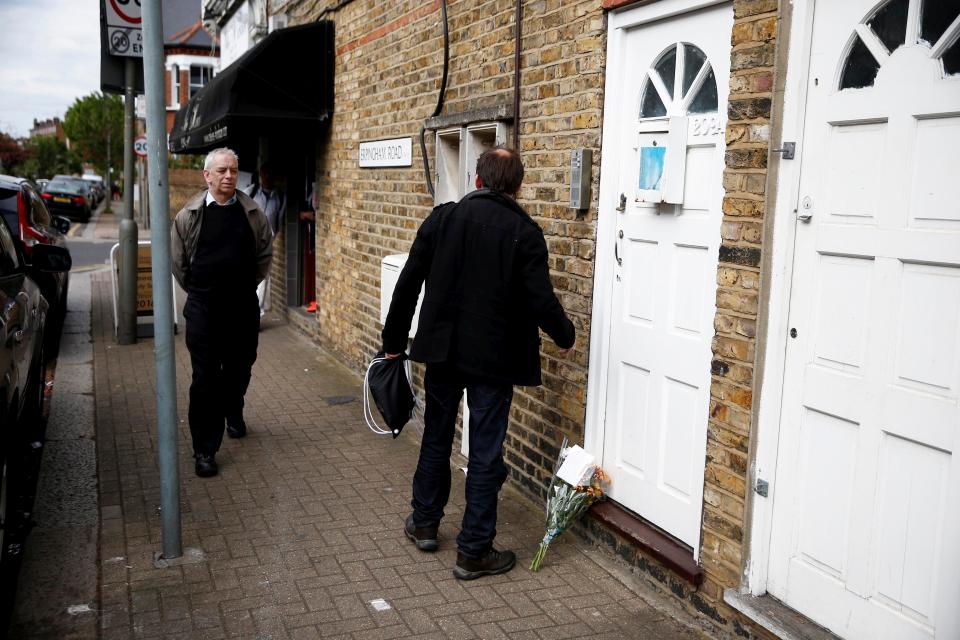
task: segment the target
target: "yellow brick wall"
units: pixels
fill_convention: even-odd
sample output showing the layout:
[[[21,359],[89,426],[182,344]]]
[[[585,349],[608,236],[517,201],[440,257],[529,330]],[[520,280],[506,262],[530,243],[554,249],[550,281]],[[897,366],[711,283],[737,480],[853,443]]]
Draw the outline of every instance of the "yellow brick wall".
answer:
[[[424,182],[418,138],[422,123],[435,109],[442,70],[442,27],[439,1],[384,3],[359,0],[330,15],[336,22],[336,106],[329,133],[318,159],[319,202],[317,247],[318,309],[315,320],[319,342],[359,372],[379,347],[379,268],[383,255],[407,252],[418,227],[434,205]],[[603,78],[604,14],[595,2],[545,1],[524,3],[520,144],[527,173],[519,201],[544,229],[551,255],[550,262],[555,288],[579,331],[576,355],[561,359],[547,338],[544,349],[544,387],[517,390],[507,446],[512,478],[537,495],[543,492],[556,450],[564,435],[582,441],[596,214],[595,203],[586,214],[567,209],[570,151],[577,146],[594,150],[594,195],[597,191]],[[514,0],[450,1],[450,71],[443,115],[498,105],[513,105]],[[360,141],[409,136],[415,138],[412,168],[359,169],[357,157]],[[306,1],[290,12],[294,22],[314,20],[320,11]],[[428,158],[435,160],[433,131],[427,133]]]

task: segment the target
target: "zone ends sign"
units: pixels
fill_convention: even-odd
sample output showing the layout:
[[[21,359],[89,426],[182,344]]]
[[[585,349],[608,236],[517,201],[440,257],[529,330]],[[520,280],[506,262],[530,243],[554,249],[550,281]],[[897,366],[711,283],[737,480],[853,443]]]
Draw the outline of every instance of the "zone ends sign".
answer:
[[[101,0],[104,6],[106,22],[108,51],[110,55],[119,56],[142,57],[143,49],[141,22],[141,0]]]

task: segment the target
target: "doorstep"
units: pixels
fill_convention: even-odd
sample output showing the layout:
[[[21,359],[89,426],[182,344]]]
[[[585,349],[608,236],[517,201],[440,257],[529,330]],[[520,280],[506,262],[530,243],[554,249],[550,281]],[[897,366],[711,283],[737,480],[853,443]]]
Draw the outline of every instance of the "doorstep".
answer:
[[[696,586],[702,585],[706,574],[694,558],[692,550],[678,540],[654,527],[643,519],[610,500],[605,500],[594,504],[588,513],[593,518],[605,526],[613,530],[653,559],[661,563],[673,571],[680,577]]]
[[[726,588],[723,595],[724,602],[775,635],[783,640],[841,640],[840,638],[789,607],[770,595],[755,596],[739,593],[736,589]]]

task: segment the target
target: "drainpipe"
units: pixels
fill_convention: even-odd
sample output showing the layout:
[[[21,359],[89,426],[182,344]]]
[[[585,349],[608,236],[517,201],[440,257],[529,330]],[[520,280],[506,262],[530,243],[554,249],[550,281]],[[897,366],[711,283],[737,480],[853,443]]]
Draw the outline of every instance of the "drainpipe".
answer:
[[[522,0],[516,0],[515,5],[515,43],[514,66],[514,89],[513,112],[514,120],[513,143],[513,147],[519,154],[520,114],[520,80],[522,25]]]
[[[142,0],[143,54],[147,124],[148,173],[151,222],[153,306],[154,311],[157,413],[157,432],[162,528],[162,559],[178,558],[182,555],[180,523],[175,362],[173,331],[174,320],[172,298],[167,146],[161,0]]]

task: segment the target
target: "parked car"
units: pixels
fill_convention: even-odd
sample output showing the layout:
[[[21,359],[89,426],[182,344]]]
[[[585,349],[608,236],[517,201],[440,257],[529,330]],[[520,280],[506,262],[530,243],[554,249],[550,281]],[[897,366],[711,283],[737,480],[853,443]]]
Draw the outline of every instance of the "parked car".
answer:
[[[49,306],[33,276],[38,273],[69,271],[72,262],[68,251],[55,245],[39,244],[32,248],[32,265],[28,266],[23,259],[22,246],[14,237],[4,218],[0,216],[0,521],[7,524],[10,489],[20,478],[23,444],[36,435],[41,426],[46,369],[45,334]],[[0,563],[7,552],[4,536],[6,529],[0,525]]]
[[[86,182],[77,178],[57,176],[49,183],[41,195],[51,213],[58,213],[83,222],[88,222],[92,214],[93,205],[89,188]]]
[[[39,244],[55,245],[67,249],[67,245],[65,233],[69,230],[70,221],[62,216],[52,216],[32,183],[27,179],[3,175],[0,175],[0,213],[7,223],[15,238],[21,240],[25,262],[31,265],[33,247]],[[66,305],[69,282],[69,273],[38,273],[35,278],[40,286],[43,294],[52,307],[52,314],[58,330],[66,313]]]
[[[90,209],[96,209],[101,199],[101,194],[97,189],[93,181],[87,179],[87,175],[79,176],[60,174],[53,176],[53,180],[62,180],[73,181],[86,186],[89,192]]]
[[[95,196],[95,201],[94,208],[107,197],[106,188],[103,180],[100,176],[93,174],[85,174],[81,177],[90,187],[92,192]]]

